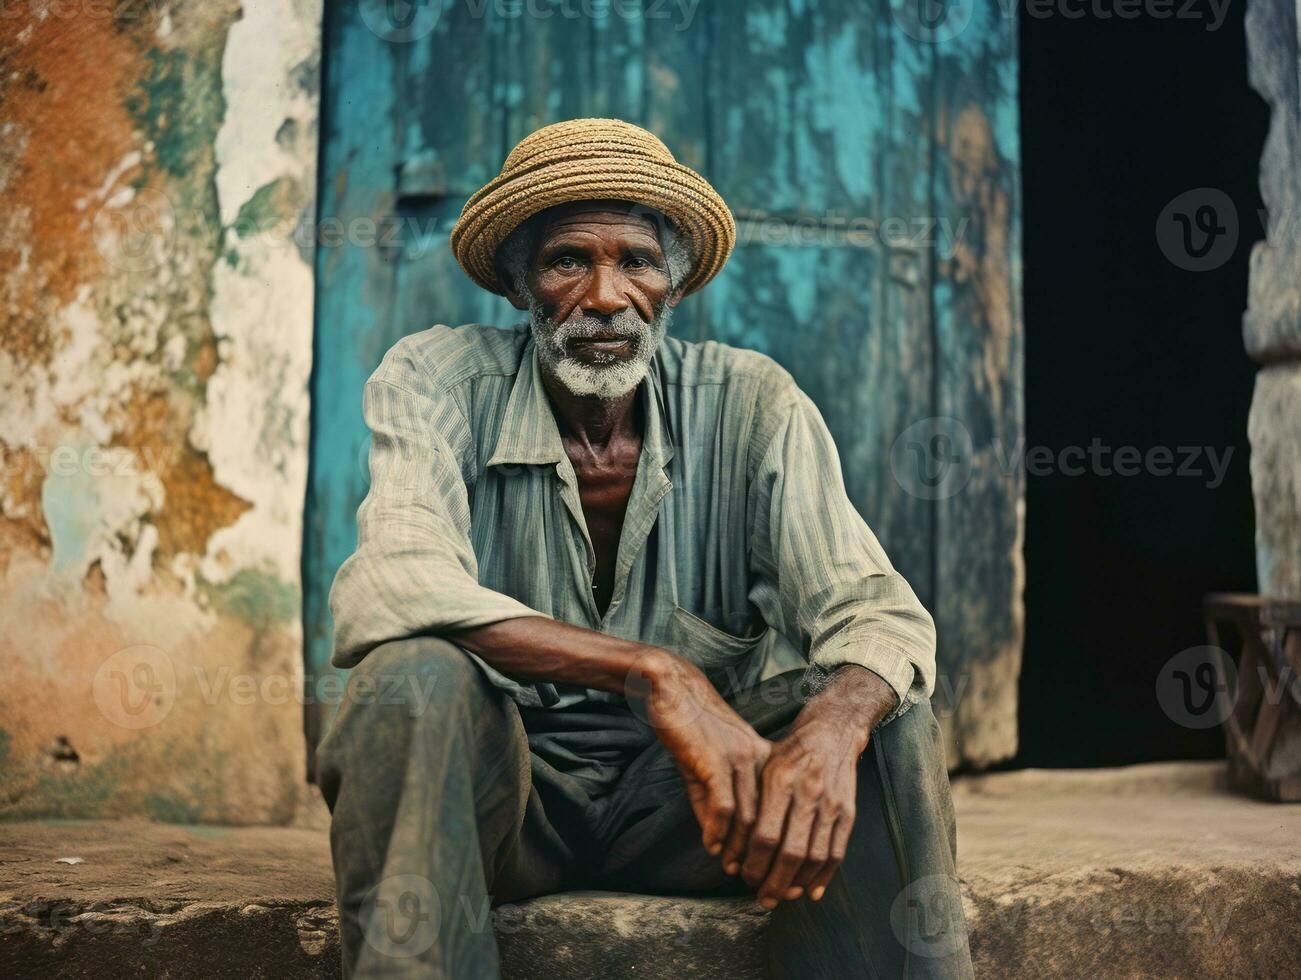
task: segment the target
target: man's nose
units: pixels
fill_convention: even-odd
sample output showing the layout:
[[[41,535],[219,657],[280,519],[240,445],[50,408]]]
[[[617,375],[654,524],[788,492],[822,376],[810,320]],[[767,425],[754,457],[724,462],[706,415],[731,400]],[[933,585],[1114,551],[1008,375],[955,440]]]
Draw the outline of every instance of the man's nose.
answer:
[[[627,298],[622,279],[618,271],[598,264],[593,271],[591,282],[580,304],[581,308],[584,313],[608,317],[628,308],[630,304]]]

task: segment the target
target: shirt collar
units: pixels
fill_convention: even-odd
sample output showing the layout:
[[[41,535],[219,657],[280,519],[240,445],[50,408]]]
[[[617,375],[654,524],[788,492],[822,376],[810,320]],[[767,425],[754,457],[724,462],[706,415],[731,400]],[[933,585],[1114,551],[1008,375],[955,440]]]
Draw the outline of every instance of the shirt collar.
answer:
[[[554,414],[543,381],[535,343],[531,338],[526,345],[520,367],[509,395],[495,447],[487,465],[560,463],[565,455]],[[645,429],[643,436],[642,453],[651,457],[663,468],[673,456],[675,447],[665,407],[661,364],[658,353],[638,387],[644,411]]]

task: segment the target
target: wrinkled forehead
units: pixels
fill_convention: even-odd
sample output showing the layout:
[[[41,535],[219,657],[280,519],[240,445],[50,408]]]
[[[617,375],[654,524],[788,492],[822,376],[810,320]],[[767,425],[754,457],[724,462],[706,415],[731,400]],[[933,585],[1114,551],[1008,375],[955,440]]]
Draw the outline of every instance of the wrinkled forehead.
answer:
[[[612,232],[646,238],[665,249],[672,225],[661,212],[643,205],[625,201],[595,200],[568,203],[548,209],[535,216],[535,242],[538,247],[563,234],[574,232]]]

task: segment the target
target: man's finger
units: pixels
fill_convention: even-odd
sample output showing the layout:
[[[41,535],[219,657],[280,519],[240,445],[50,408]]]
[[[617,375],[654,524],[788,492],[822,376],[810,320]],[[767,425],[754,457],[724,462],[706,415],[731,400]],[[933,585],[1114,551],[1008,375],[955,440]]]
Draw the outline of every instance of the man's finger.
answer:
[[[769,908],[773,908],[785,898],[795,876],[805,863],[809,848],[811,831],[816,813],[816,802],[796,800],[791,808],[781,842],[766,878],[758,892],[760,903]]]
[[[757,774],[753,766],[744,765],[737,768],[734,775],[735,811],[730,835],[722,853],[722,864],[726,874],[737,874],[740,869],[740,860],[744,856],[752,828],[757,817],[758,803]]]
[[[854,819],[853,814],[842,815],[836,824],[832,834],[830,850],[827,861],[809,882],[807,893],[813,901],[821,900],[827,887],[844,858]]]
[[[759,813],[751,833],[741,869],[742,876],[746,883],[756,888],[766,879],[773,856],[781,842],[787,813],[791,803],[789,788],[783,782],[772,779],[765,771],[759,802]]]
[[[832,809],[818,810],[818,814],[813,821],[813,831],[809,835],[809,852],[802,867],[791,881],[791,889],[798,888],[801,895],[807,895],[812,887],[814,881],[831,855],[831,834],[836,825],[836,811]],[[791,895],[788,889],[786,898],[798,898],[798,895]]]
[[[703,846],[712,855],[719,855],[730,832],[735,805],[731,773],[726,771],[723,775],[711,778],[705,786],[706,799],[704,804],[705,816],[701,821]]]

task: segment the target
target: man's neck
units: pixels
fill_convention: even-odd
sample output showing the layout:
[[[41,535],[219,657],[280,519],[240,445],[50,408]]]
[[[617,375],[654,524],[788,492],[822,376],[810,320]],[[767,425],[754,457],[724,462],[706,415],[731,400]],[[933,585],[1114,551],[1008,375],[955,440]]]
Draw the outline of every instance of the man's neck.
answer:
[[[551,402],[562,438],[586,451],[599,453],[610,445],[612,441],[639,437],[639,421],[636,407],[639,385],[622,395],[612,399],[572,393],[542,365],[542,380]]]

